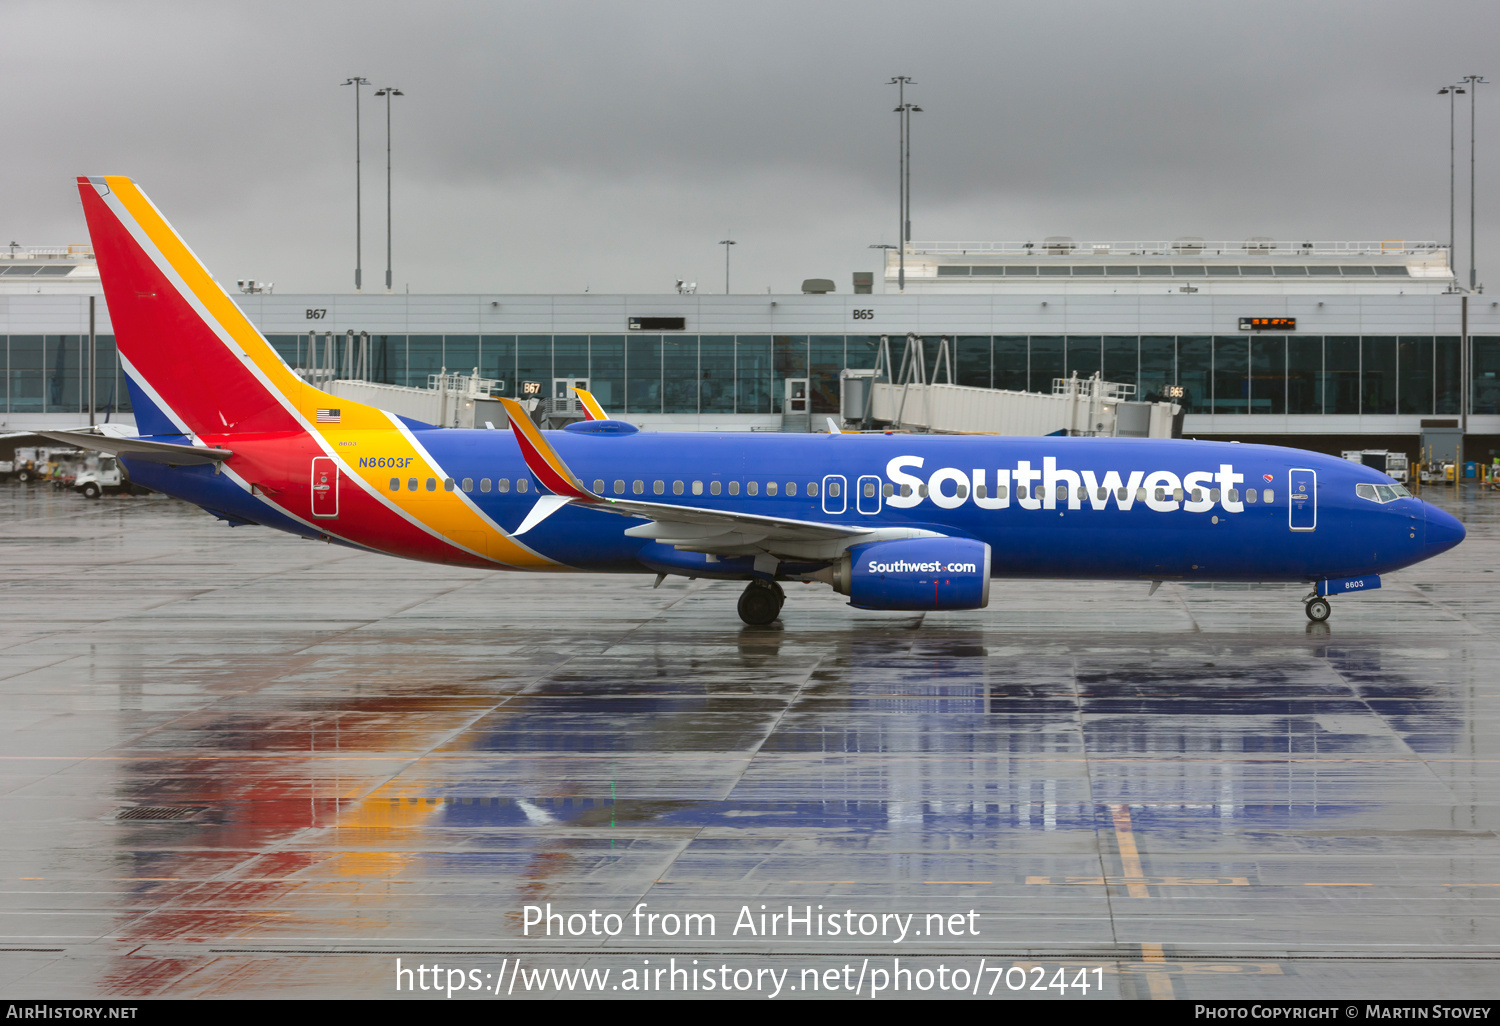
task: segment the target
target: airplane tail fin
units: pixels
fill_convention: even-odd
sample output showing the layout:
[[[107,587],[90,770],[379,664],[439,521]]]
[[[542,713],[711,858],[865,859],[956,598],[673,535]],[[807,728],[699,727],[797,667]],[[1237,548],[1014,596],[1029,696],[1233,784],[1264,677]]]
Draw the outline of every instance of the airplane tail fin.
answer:
[[[573,385],[572,389],[577,396],[584,409],[586,419],[592,421],[600,421],[609,419],[608,415],[591,392]]]
[[[77,181],[121,360],[132,396],[138,431],[143,435],[201,435],[308,430],[313,423],[347,422],[357,404],[337,399],[307,384],[292,372],[136,184],[123,176],[78,177]]]

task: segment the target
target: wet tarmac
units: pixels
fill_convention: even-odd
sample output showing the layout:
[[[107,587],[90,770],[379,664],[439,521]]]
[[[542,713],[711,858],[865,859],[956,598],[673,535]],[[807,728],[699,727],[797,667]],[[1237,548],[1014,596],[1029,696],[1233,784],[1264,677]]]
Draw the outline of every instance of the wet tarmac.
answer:
[[[164,497],[89,500],[10,484],[0,487],[0,986],[6,996],[396,996],[433,997],[455,983],[492,1000],[568,990],[537,970],[610,970],[599,990],[768,996],[779,972],[786,996],[869,994],[886,973],[884,996],[1005,996],[1077,998],[1494,997],[1500,946],[1500,644],[1500,497],[1442,490],[1432,497],[1467,521],[1470,539],[1453,553],[1387,578],[1383,591],[1338,599],[1327,627],[1305,622],[1298,588],[1106,584],[996,584],[987,611],[922,615],[860,613],[823,587],[791,586],[780,625],[745,629],[735,616],[736,585],[638,577],[508,575],[418,565],[222,523]]]

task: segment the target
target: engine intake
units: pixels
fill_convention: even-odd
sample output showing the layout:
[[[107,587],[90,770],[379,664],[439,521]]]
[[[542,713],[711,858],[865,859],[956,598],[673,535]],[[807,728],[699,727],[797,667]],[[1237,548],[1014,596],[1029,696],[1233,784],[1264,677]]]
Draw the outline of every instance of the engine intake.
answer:
[[[851,548],[833,569],[831,584],[838,593],[851,597],[849,604],[858,608],[881,610],[949,610],[982,608],[988,605],[992,549],[987,543],[961,538],[923,538],[872,543]]]

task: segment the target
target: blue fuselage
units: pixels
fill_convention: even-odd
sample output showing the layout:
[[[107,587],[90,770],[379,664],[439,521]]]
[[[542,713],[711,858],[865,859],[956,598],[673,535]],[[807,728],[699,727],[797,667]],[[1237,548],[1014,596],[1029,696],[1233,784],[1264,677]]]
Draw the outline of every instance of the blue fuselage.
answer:
[[[1305,581],[1390,572],[1451,548],[1465,532],[1456,519],[1413,496],[1378,502],[1358,496],[1357,484],[1391,485],[1386,475],[1342,459],[1281,447],[1175,440],[903,435],[765,435],[645,432],[612,437],[566,430],[545,433],[557,452],[587,485],[602,495],[808,521],[875,528],[912,527],[987,542],[993,549],[992,574],[997,577],[1254,581]],[[439,466],[499,528],[514,532],[542,494],[509,431],[430,430],[414,433]],[[641,521],[593,509],[566,507],[524,535],[524,544],[565,566],[590,571],[641,572],[646,541],[623,533]],[[173,469],[131,462],[131,472],[142,482],[240,518],[307,534],[314,531],[270,514],[258,500],[200,468]],[[393,470],[392,482],[423,495],[429,484]]]

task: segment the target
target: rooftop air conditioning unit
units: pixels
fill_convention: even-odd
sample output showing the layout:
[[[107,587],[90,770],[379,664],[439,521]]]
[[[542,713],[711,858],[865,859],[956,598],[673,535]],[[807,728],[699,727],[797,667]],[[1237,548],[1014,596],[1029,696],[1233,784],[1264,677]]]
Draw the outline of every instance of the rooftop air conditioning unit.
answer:
[[[803,281],[801,289],[804,294],[826,294],[835,292],[835,282],[829,279],[811,278]]]

